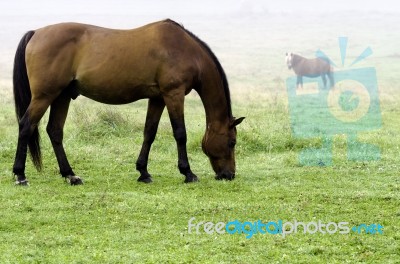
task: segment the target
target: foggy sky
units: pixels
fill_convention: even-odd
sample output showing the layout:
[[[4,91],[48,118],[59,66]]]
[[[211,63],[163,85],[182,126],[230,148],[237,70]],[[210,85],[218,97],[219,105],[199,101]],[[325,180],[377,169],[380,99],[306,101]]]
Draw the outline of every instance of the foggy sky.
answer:
[[[358,10],[356,11],[392,12],[396,13],[400,12],[400,5],[398,1],[390,0],[330,0],[326,1],[322,0],[303,0],[299,1],[291,0],[240,0],[236,1],[222,0],[203,0],[199,1],[177,0],[159,0],[155,1],[143,0],[116,0],[112,1],[98,0],[63,0],[59,1],[45,0],[39,0],[35,1],[27,0],[19,0],[15,1],[0,1],[0,15],[7,14],[47,14],[51,15],[71,13],[72,14],[104,14],[108,13],[119,14],[133,14],[161,15],[166,14],[170,15],[189,14],[218,14],[222,15],[240,11],[256,13],[277,12],[287,12],[291,13],[302,12],[312,12],[347,11]]]
[[[295,50],[304,50],[303,41],[309,38],[328,43],[333,36],[346,35],[356,32],[359,38],[370,46],[372,42],[389,47],[381,51],[397,49],[396,41],[380,42],[387,34],[397,36],[399,31],[398,15],[400,11],[400,3],[393,0],[266,0],[202,0],[198,1],[180,0],[75,0],[16,0],[12,1],[2,0],[0,4],[0,79],[10,79],[11,75],[15,48],[24,32],[51,24],[62,22],[76,22],[93,24],[110,28],[132,28],[163,19],[170,18],[183,24],[201,37],[207,35],[207,42],[214,48],[223,50],[232,46],[231,54],[252,53],[245,47],[253,47],[247,43],[261,36],[269,37],[267,43],[261,42],[257,43],[267,51],[266,44],[271,43],[271,49],[277,49],[272,43],[285,43],[286,49]],[[302,41],[286,42],[279,42],[279,37],[287,37],[283,31],[292,32],[303,31]],[[314,33],[310,36],[310,32],[324,32],[319,28],[321,23],[325,25],[330,25],[331,31],[322,37],[316,37]],[[228,36],[229,32],[237,32],[241,34],[238,40],[235,35]],[[273,22],[261,18],[277,17]],[[223,41],[231,41],[229,45]],[[215,18],[213,24],[210,18]],[[238,30],[237,25],[243,27]],[[281,50],[282,54],[288,50]],[[219,46],[223,43],[224,49]]]

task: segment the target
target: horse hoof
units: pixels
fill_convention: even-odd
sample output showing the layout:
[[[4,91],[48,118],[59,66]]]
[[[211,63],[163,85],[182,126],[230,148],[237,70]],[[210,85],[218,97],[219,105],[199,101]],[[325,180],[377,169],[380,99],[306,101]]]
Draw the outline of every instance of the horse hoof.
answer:
[[[82,179],[80,177],[76,176],[68,176],[67,178],[69,181],[71,185],[82,185],[83,183]]]
[[[227,180],[231,181],[235,179],[235,174],[232,175],[228,176],[227,175],[226,180]]]
[[[20,186],[29,186],[29,184],[28,180],[24,180],[20,181],[18,179],[15,183],[15,185]]]
[[[223,180],[224,178],[222,176],[216,175],[215,178],[215,180]]]
[[[199,181],[198,177],[195,175],[189,175],[191,176],[187,176],[185,179],[184,183],[188,183],[197,182]]]
[[[152,183],[153,182],[151,177],[140,177],[136,180],[139,182],[142,182],[148,184],[148,183]]]

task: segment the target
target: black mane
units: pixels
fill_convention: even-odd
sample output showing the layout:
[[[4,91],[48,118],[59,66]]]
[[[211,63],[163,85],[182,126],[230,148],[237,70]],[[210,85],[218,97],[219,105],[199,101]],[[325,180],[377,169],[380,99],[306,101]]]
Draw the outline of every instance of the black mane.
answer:
[[[203,47],[211,57],[215,64],[222,80],[224,89],[225,96],[227,101],[228,114],[232,119],[232,109],[231,105],[230,92],[227,78],[225,73],[219,61],[208,45],[191,32],[183,27],[184,26],[170,19],[166,19],[165,22],[173,24],[179,27],[185,31]]]

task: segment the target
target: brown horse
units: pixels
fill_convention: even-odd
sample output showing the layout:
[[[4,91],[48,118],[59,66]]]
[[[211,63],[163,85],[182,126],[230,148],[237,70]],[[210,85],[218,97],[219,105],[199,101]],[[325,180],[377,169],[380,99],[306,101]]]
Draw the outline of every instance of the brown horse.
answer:
[[[286,63],[289,69],[293,69],[297,77],[297,87],[303,87],[303,76],[313,78],[321,76],[323,81],[324,87],[326,88],[327,81],[325,76],[328,76],[330,83],[331,87],[335,86],[334,85],[333,69],[327,59],[321,58],[307,59],[299,55],[291,53],[286,53]]]
[[[17,49],[14,65],[14,94],[16,111],[19,124],[19,136],[13,172],[17,177],[17,184],[26,185],[25,166],[28,146],[35,167],[40,170],[42,166],[39,140],[38,123],[46,111],[50,106],[50,114],[47,129],[59,166],[61,175],[69,180],[72,185],[82,184],[82,180],[73,171],[67,159],[63,145],[63,129],[71,99],[75,99],[79,94],[103,103],[112,104],[126,104],[140,99],[149,98],[144,133],[144,139],[140,154],[136,163],[136,168],[140,173],[139,181],[148,183],[152,181],[147,169],[149,151],[155,138],[160,118],[164,108],[167,107],[177,146],[179,171],[185,176],[185,182],[193,182],[198,180],[197,176],[191,171],[188,160],[186,146],[187,139],[184,118],[184,97],[193,89],[197,91],[204,105],[206,117],[206,130],[202,143],[202,149],[209,158],[217,179],[225,179],[232,180],[235,176],[235,162],[234,149],[236,142],[236,127],[244,118],[235,119],[232,114],[229,89],[226,76],[221,65],[209,47],[197,37],[172,20],[165,20],[131,30],[115,30],[74,23],[64,23],[45,27],[25,34]]]

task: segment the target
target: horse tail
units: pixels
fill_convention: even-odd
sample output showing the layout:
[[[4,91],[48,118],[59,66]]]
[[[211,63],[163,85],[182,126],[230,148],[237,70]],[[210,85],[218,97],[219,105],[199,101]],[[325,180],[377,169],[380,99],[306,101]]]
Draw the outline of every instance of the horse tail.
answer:
[[[31,93],[25,58],[26,50],[27,45],[35,32],[33,31],[28,31],[22,38],[17,48],[14,61],[13,78],[13,87],[15,106],[15,111],[17,116],[18,124],[22,118],[25,114],[31,101]],[[40,146],[40,137],[37,125],[29,139],[28,145],[30,153],[33,163],[37,170],[41,170],[42,166]]]

